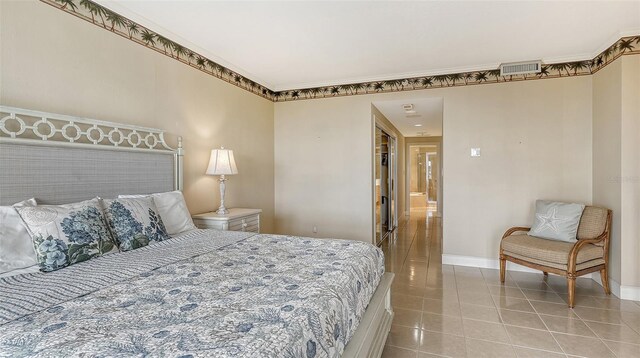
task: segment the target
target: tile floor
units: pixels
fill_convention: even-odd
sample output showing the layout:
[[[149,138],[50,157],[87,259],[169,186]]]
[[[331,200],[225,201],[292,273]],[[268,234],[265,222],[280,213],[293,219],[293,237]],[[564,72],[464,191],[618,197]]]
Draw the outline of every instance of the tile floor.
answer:
[[[383,354],[384,358],[464,357],[640,357],[640,302],[620,300],[612,296],[607,297],[598,284],[587,278],[577,280],[576,307],[572,310],[567,308],[566,282],[561,277],[511,271],[504,285],[500,284],[498,270],[441,265],[441,227],[439,218],[430,216],[424,212],[416,212],[398,229],[394,239],[383,243],[387,270],[397,274],[391,291],[395,316]]]

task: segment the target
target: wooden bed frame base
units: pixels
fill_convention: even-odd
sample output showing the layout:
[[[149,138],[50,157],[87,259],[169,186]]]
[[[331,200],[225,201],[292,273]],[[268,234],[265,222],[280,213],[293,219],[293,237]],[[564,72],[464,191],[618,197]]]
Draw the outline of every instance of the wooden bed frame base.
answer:
[[[394,278],[394,274],[390,272],[386,272],[382,277],[378,287],[373,295],[356,331],[346,346],[342,358],[380,358],[390,329],[394,314],[391,304],[390,293],[390,289]]]

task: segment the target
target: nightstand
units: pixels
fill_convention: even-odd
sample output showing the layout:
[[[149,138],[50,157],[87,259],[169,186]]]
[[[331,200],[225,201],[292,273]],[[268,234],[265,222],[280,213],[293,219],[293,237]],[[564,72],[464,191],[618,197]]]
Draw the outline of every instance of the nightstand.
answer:
[[[260,233],[260,217],[261,209],[235,208],[230,208],[228,214],[222,215],[218,215],[215,211],[194,215],[192,217],[194,224],[201,229],[214,229],[226,231],[242,231]]]

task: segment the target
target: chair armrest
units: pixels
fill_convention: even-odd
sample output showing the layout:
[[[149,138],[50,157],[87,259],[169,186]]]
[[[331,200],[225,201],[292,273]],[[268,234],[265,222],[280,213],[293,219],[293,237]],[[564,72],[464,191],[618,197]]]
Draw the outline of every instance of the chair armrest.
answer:
[[[608,232],[604,232],[604,233],[597,237],[593,239],[579,239],[573,246],[569,253],[568,262],[568,268],[570,272],[575,272],[576,262],[578,253],[580,249],[584,246],[588,244],[593,244],[598,243],[606,239],[609,234]],[[605,254],[606,256],[606,251]]]
[[[503,239],[511,235],[516,232],[521,232],[530,231],[531,228],[529,227],[512,227],[506,231],[502,237],[502,239]]]
[[[570,255],[576,254],[577,256],[577,252],[585,245],[598,243],[602,241],[607,237],[608,233],[606,232],[593,239],[579,239],[573,246],[570,252]]]

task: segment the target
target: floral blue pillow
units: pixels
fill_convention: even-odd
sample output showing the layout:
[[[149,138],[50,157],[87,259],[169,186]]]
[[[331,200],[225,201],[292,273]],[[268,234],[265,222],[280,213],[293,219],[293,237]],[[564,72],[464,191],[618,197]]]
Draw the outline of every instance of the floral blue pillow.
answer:
[[[158,210],[151,197],[142,197],[140,198],[122,198],[110,200],[103,200],[104,209],[109,227],[121,251],[126,251],[135,249],[146,246],[151,242],[156,242],[165,240],[170,238],[159,214]]]
[[[73,204],[59,205],[26,206],[15,208],[25,223],[31,236],[40,270],[47,272],[52,271],[105,254],[118,251],[107,227],[98,198]]]

